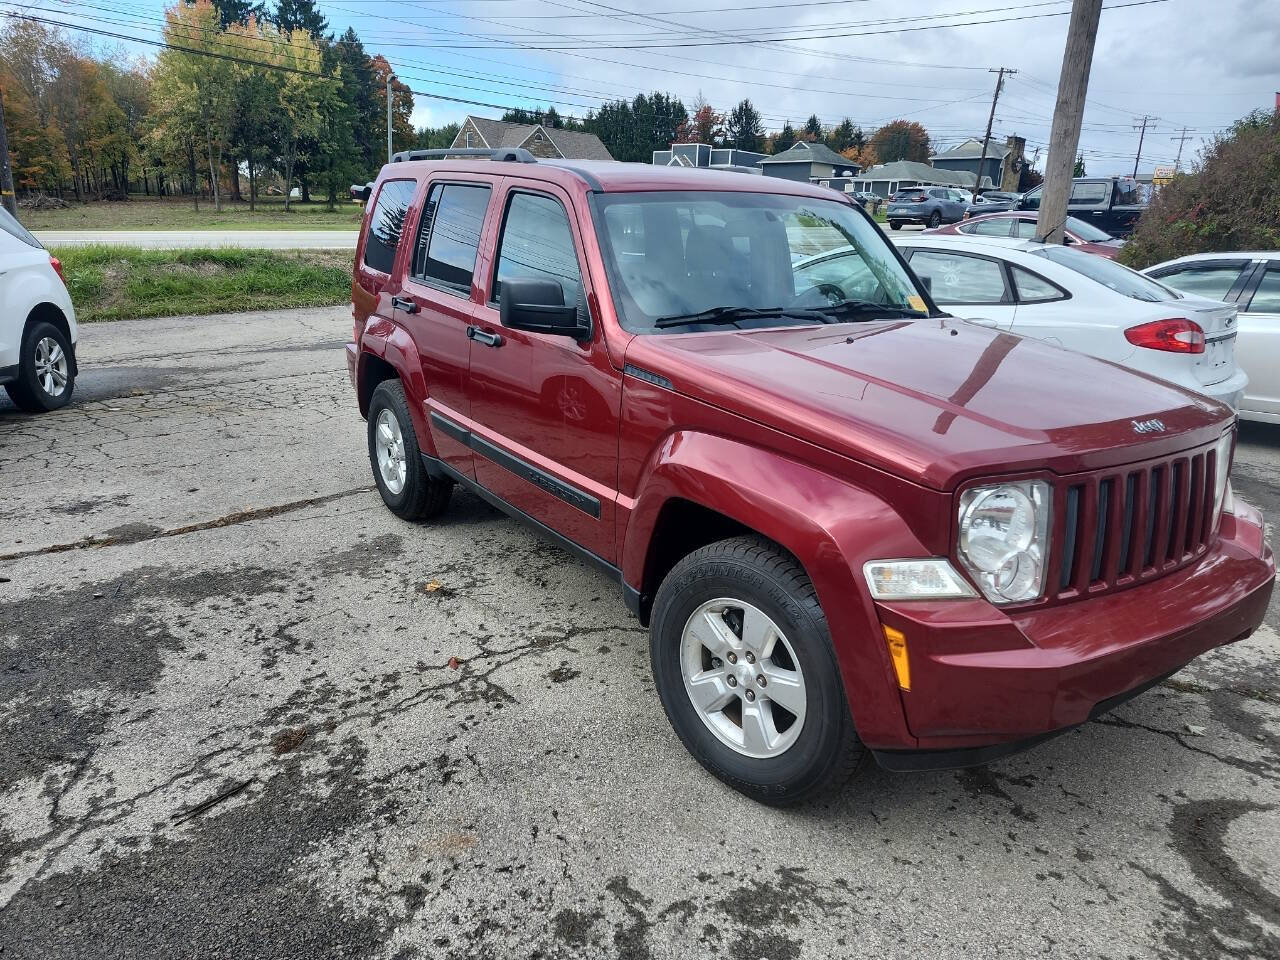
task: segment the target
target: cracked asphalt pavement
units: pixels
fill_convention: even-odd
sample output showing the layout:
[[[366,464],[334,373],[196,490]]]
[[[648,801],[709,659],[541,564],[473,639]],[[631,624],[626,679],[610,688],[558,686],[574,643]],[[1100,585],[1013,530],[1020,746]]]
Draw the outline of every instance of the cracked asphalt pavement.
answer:
[[[969,772],[895,776],[872,767],[833,801],[783,812],[754,805],[702,772],[671,733],[649,678],[646,637],[604,577],[468,495],[458,495],[442,520],[416,527],[393,518],[374,492],[341,350],[350,315],[339,309],[92,325],[82,329],[82,376],[73,405],[53,415],[25,418],[0,399],[0,957],[678,958],[995,957],[1280,957],[1280,675],[1276,663],[1280,599],[1253,638],[1212,653],[1107,717],[1017,757]],[[1236,493],[1280,518],[1280,429],[1245,425],[1238,455]]]

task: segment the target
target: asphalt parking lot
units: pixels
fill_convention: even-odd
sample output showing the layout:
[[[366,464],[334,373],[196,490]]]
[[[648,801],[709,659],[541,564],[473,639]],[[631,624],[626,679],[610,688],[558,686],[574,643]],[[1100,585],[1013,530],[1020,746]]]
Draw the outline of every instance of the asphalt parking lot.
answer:
[[[1280,957],[1280,600],[1253,638],[1213,653],[1103,720],[987,769],[897,776],[871,768],[833,802],[784,812],[754,805],[702,772],[671,733],[649,678],[646,637],[603,577],[468,495],[433,525],[406,525],[386,511],[372,488],[362,432],[341,356],[350,316],[342,309],[97,325],[83,329],[77,402],[55,415],[28,419],[0,400],[0,957],[694,958],[980,957]],[[1237,459],[1236,493],[1280,518],[1280,429],[1246,426]]]

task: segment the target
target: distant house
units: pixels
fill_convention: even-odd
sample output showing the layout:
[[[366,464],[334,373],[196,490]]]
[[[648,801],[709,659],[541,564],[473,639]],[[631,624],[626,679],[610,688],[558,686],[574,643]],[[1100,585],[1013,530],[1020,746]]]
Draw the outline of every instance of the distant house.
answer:
[[[972,190],[975,176],[973,172],[938,168],[922,163],[910,161],[896,161],[874,166],[855,178],[853,182],[853,189],[857,191],[869,191],[883,197],[888,197],[899,190],[917,186],[944,186]],[[993,183],[989,177],[984,177],[979,189],[993,189]]]
[[[594,134],[552,127],[542,124],[521,124],[467,116],[450,148],[508,148],[523,147],[537,157],[610,161],[614,159],[599,138]]]
[[[652,165],[676,166],[695,168],[725,169],[757,174],[762,173],[758,163],[768,156],[762,153],[698,143],[672,143],[669,149],[653,151]]]
[[[1019,189],[1018,183],[1024,163],[1025,139],[1015,136],[1009,136],[1004,144],[993,140],[987,144],[986,161],[982,162],[983,138],[970,138],[958,145],[931,157],[932,166],[939,169],[977,173],[980,162],[982,166],[981,174],[1000,189],[1015,191]]]
[[[764,175],[802,182],[810,182],[842,176],[855,176],[861,168],[822,143],[800,141],[787,150],[764,158],[759,162]]]

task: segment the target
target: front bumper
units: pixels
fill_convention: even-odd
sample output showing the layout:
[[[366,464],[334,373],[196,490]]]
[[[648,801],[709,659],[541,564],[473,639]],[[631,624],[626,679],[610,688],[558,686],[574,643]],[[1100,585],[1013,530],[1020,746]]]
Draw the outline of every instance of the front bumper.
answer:
[[[881,622],[905,633],[911,665],[911,690],[900,691],[907,725],[916,742],[912,749],[872,744],[880,765],[895,770],[952,768],[984,763],[1033,745],[1088,721],[1165,678],[1208,650],[1247,637],[1263,620],[1275,581],[1275,562],[1264,538],[1261,514],[1237,501],[1235,513],[1224,515],[1219,540],[1197,563],[1131,589],[1022,611],[1003,611],[981,600],[878,604]]]

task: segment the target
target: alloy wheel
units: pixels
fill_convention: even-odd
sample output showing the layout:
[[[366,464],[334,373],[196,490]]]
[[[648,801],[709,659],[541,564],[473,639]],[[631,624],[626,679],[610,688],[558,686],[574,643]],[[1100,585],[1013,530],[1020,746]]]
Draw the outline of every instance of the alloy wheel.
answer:
[[[685,690],[699,718],[720,741],[741,754],[762,760],[780,756],[794,744],[803,726],[806,709],[805,680],[790,642],[772,619],[755,605],[734,598],[719,598],[706,602],[696,609],[684,627],[680,648],[681,671]]]
[[[68,357],[59,343],[51,337],[45,337],[38,341],[35,347],[34,362],[36,379],[43,391],[51,397],[59,397],[65,392],[69,379],[69,368]]]
[[[380,474],[384,484],[391,494],[398,495],[404,489],[407,477],[407,465],[404,440],[398,420],[390,409],[384,409],[378,414],[375,436],[375,451]]]

